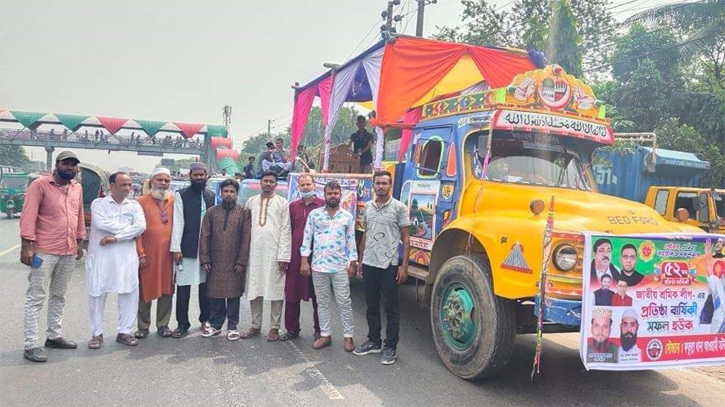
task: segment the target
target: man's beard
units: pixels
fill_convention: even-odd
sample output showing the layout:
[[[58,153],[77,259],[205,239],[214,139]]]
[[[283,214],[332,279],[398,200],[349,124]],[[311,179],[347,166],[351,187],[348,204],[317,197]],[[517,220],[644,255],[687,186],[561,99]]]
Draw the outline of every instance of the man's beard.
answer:
[[[327,207],[332,208],[336,208],[338,207],[340,203],[339,200],[334,200],[327,200],[326,203]]]
[[[65,172],[57,171],[57,174],[63,179],[67,181],[73,180],[76,176],[76,173],[74,172]]]
[[[234,208],[235,204],[236,206],[236,201],[234,200],[230,200],[224,199],[222,203],[222,206],[226,209],[228,210]]]
[[[194,191],[199,192],[200,192],[205,188],[206,184],[206,180],[198,180],[196,181],[191,181],[191,187]]]
[[[594,337],[593,342],[593,343],[595,350],[603,351],[604,350],[608,347],[609,339],[607,338],[602,341],[599,341],[595,338]]]
[[[157,200],[163,201],[167,199],[168,195],[168,190],[164,190],[152,188],[151,192],[150,193],[153,198]]]
[[[622,349],[625,351],[629,351],[630,349],[636,345],[637,338],[637,334],[627,333],[623,333],[620,338]]]

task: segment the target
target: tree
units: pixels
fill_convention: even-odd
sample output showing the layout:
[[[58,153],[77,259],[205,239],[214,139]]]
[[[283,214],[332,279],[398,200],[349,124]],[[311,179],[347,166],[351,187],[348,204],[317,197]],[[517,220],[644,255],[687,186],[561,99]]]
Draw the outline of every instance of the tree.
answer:
[[[576,18],[573,14],[569,0],[559,0],[553,3],[553,11],[547,37],[545,42],[546,48],[546,53],[549,58],[550,62],[560,65],[566,72],[577,77],[582,77],[583,73],[582,68],[582,52],[580,46],[581,38],[577,30]],[[536,28],[535,24],[529,27]],[[532,38],[536,39],[535,34]]]
[[[705,186],[725,186],[725,156],[718,146],[708,141],[708,139],[691,126],[684,124],[679,124],[677,118],[669,118],[663,121],[656,131],[658,144],[662,148],[690,152],[703,155],[704,159],[710,162],[710,170],[704,174],[701,184]]]
[[[24,149],[20,146],[12,145],[0,145],[0,164],[5,165],[17,167],[23,167],[30,163],[30,160],[26,154]]]

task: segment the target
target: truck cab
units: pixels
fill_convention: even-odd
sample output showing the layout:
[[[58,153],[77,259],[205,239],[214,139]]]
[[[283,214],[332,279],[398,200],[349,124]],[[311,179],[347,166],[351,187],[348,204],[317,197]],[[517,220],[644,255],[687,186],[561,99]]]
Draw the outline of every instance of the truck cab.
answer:
[[[697,232],[698,227],[669,221],[644,204],[598,193],[592,170],[592,154],[597,148],[613,144],[613,133],[603,107],[588,86],[555,65],[517,76],[509,87],[460,96],[425,104],[404,164],[399,164],[400,200],[408,206],[411,222],[410,274],[425,281],[425,301],[430,305],[432,330],[439,356],[452,373],[469,380],[495,376],[509,363],[516,333],[533,333],[541,311],[548,332],[578,331],[580,323],[585,231],[619,234],[642,233]],[[540,283],[546,274],[545,307],[542,303]],[[553,220],[554,232],[544,236],[548,216]]]
[[[653,208],[662,216],[670,221],[681,221],[690,225],[695,226],[707,232],[725,234],[725,190],[712,188],[675,187],[659,186],[654,186],[649,188],[645,201],[645,204]],[[683,208],[687,213],[682,212]]]

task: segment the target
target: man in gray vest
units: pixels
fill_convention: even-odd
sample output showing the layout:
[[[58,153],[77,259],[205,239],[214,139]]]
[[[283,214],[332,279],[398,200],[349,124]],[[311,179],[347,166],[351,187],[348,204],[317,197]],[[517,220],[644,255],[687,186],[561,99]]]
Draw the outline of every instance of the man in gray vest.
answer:
[[[202,325],[202,334],[209,330],[210,312],[206,292],[206,273],[199,267],[198,253],[201,222],[208,208],[212,207],[215,202],[215,196],[213,192],[206,189],[207,175],[207,168],[205,164],[198,162],[191,165],[189,175],[191,185],[176,192],[173,221],[173,228],[171,250],[176,268],[177,297],[176,304],[176,315],[178,326],[172,333],[173,338],[180,338],[186,336],[191,326],[188,313],[192,285],[198,285],[200,314],[199,320]]]

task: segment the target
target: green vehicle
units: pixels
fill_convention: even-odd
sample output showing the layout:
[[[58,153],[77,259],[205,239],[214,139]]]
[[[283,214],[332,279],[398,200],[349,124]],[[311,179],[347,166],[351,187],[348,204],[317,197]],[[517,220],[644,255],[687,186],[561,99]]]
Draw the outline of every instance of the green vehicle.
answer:
[[[17,213],[22,211],[25,197],[30,178],[28,173],[3,173],[0,177],[0,211],[6,214],[8,218],[13,219]]]

